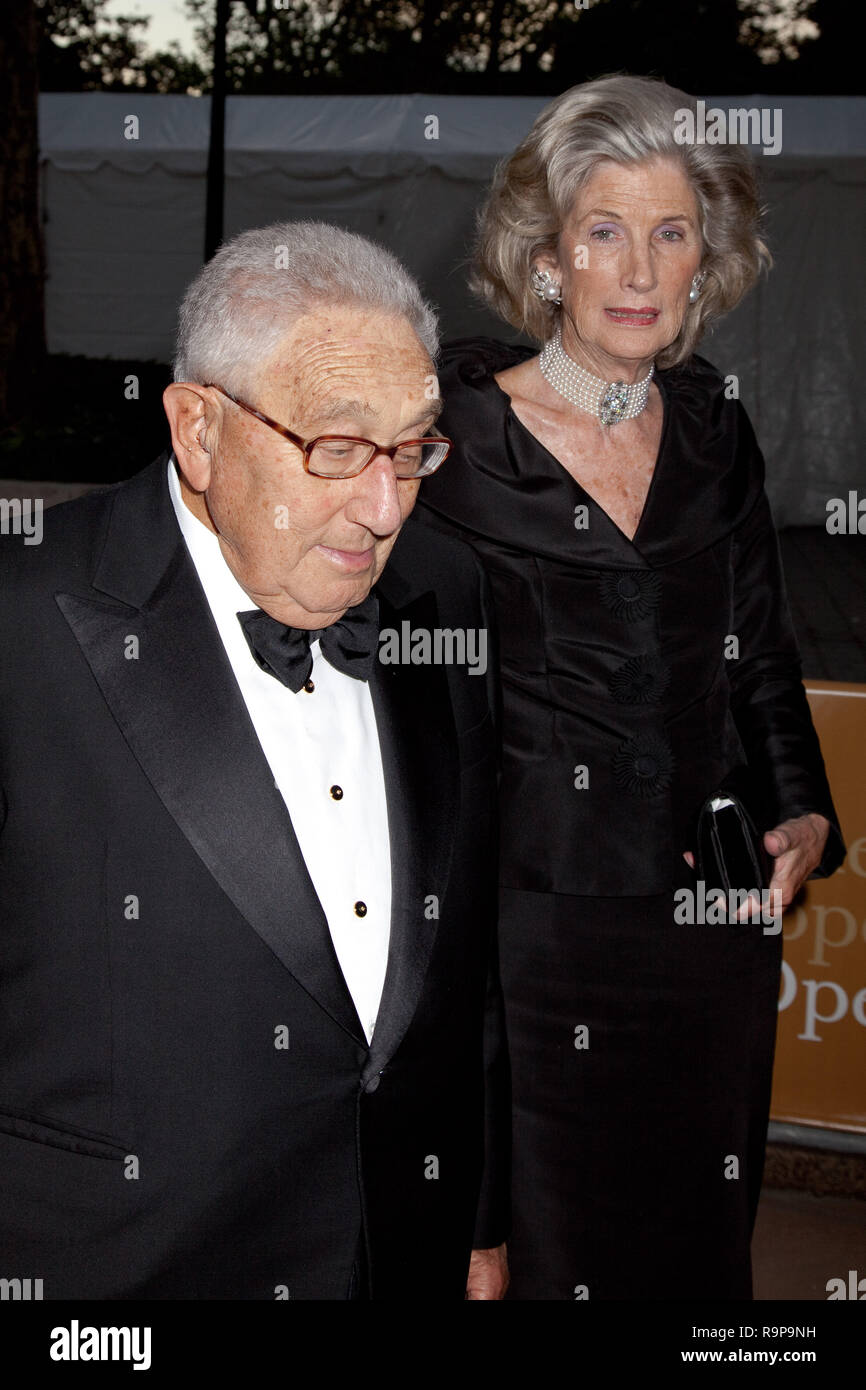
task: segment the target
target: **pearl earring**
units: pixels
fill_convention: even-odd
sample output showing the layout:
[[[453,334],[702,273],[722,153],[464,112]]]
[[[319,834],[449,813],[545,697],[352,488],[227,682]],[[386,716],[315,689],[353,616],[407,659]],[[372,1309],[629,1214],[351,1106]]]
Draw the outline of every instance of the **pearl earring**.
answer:
[[[692,304],[696,303],[700,295],[706,276],[704,272],[699,272],[694,276],[689,293],[689,300]]]
[[[541,301],[557,305],[561,304],[561,287],[557,285],[548,271],[533,267],[530,274],[530,284],[533,292]]]

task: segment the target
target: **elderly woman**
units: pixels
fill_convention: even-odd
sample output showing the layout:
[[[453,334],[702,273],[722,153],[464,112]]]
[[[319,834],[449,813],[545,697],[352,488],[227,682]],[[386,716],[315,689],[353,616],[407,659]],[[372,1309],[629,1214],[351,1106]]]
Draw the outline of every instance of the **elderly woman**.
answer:
[[[739,302],[770,257],[759,235],[755,184],[749,156],[736,146],[682,145],[674,138],[692,98],[654,80],[619,76],[575,86],[542,112],[524,142],[499,171],[482,218],[475,286],[502,317],[542,345],[541,352],[481,339],[458,342],[445,356],[439,379],[446,405],[442,430],[456,441],[453,463],[423,485],[425,519],[472,542],[489,573],[496,601],[504,688],[501,885],[501,949],[513,1072],[515,1150],[511,1296],[517,1299],[751,1297],[750,1240],[761,1179],[769,1102],[781,953],[780,917],[706,913],[692,862],[698,808],[720,790],[738,790],[772,858],[771,890],[787,905],[809,874],[831,872],[842,859],[841,838],[805,696],[757,443],[735,390],[693,349],[709,323]]]

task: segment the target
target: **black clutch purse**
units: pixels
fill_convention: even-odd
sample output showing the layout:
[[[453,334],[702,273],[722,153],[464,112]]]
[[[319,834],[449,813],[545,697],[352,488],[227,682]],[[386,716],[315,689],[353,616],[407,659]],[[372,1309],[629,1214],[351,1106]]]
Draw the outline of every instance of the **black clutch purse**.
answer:
[[[763,837],[757,830],[744,804],[736,794],[720,789],[703,804],[698,817],[695,860],[698,878],[704,881],[707,892],[721,889],[727,897],[730,892],[747,893],[753,890],[760,892],[768,887],[772,876],[771,860],[763,846]]]

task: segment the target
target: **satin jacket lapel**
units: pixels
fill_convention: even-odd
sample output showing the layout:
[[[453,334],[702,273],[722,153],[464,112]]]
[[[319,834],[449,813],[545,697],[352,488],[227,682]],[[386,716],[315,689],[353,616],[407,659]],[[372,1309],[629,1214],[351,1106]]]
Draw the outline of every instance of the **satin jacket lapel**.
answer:
[[[456,737],[447,678],[443,666],[378,663],[371,681],[386,786],[392,871],[391,935],[386,980],[363,1081],[369,1080],[396,1051],[416,1010],[436,938],[439,907],[444,899],[454,841],[459,794]],[[377,587],[380,603],[380,629],[432,631],[438,626],[435,595],[429,591],[411,599],[398,571],[388,568]]]
[[[60,593],[55,597],[134,756],[179,828],[235,906],[307,992],[365,1047],[364,1033],[334,952],[328,925],[305,864],[287,812],[257,738],[176,522],[165,479],[166,460],[162,460],[115,494],[107,536],[91,595]],[[130,659],[132,637],[137,638],[138,654]]]

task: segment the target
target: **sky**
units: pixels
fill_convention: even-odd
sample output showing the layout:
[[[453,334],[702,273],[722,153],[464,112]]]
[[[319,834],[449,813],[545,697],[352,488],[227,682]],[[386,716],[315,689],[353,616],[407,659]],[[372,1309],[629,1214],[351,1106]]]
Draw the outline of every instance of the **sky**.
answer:
[[[161,49],[176,39],[184,50],[190,52],[193,46],[192,37],[192,27],[186,16],[183,0],[110,0],[106,12],[115,15],[127,15],[147,17],[150,21],[150,27],[143,33],[148,48]]]

